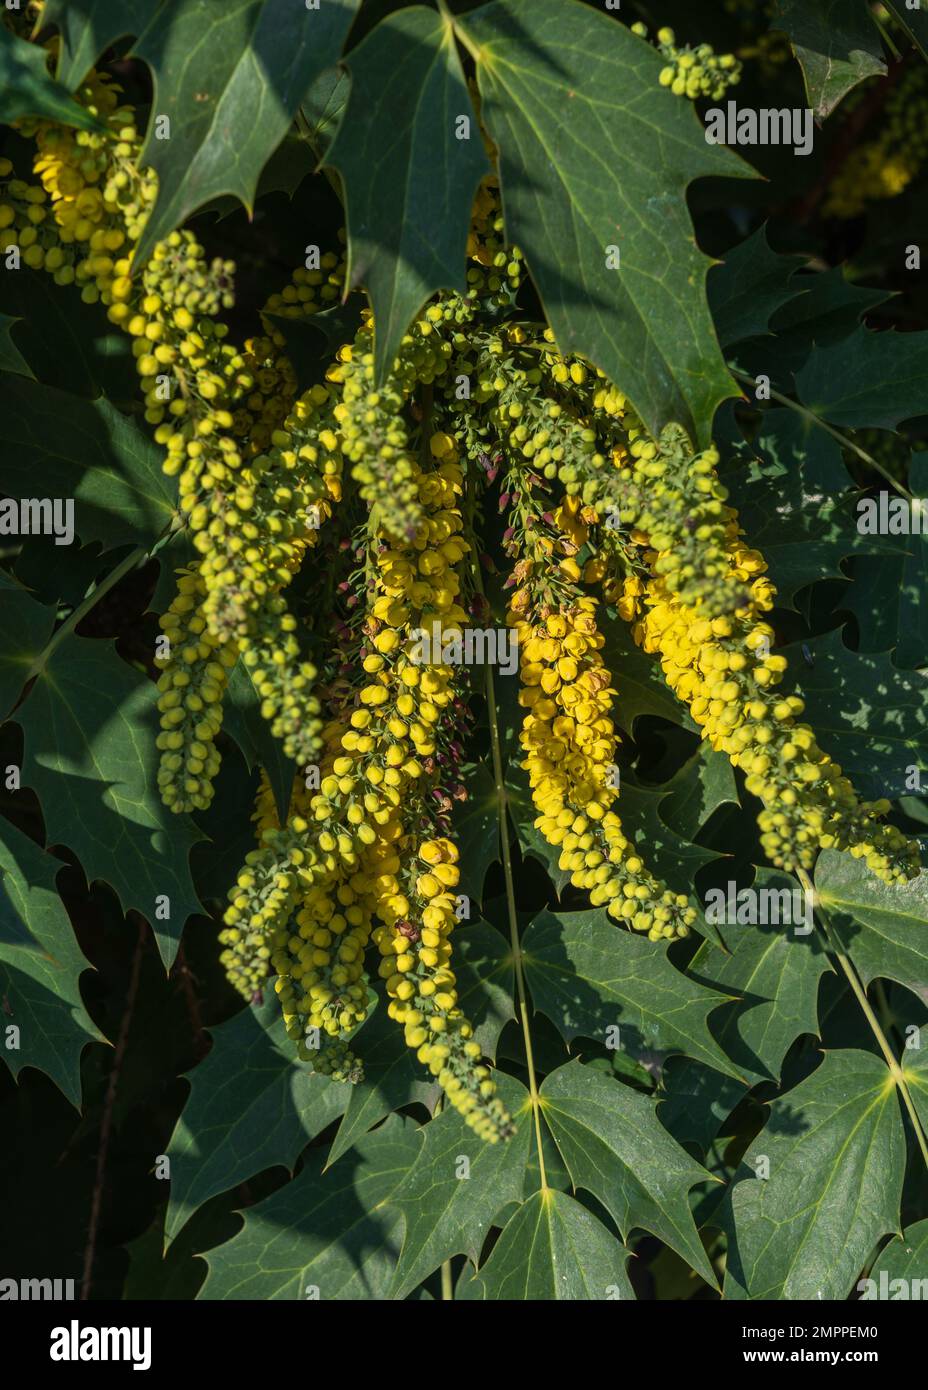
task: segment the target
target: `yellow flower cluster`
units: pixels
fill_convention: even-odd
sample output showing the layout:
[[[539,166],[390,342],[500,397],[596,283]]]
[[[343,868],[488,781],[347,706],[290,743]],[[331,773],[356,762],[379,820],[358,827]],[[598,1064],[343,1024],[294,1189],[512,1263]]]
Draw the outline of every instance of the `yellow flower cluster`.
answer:
[[[156,194],[155,176],[138,169],[137,158],[141,143],[131,107],[119,105],[120,87],[103,75],[92,71],[75,96],[106,128],[106,132],[76,130],[43,120],[20,123],[22,130],[35,136],[37,151],[33,166],[42,186],[20,194],[32,209],[33,237],[20,219],[14,220],[26,264],[51,272],[58,284],[79,284],[85,303],[105,297],[115,276],[142,230]],[[42,218],[40,230],[36,231],[40,195],[48,201],[51,218]],[[11,216],[9,210],[0,214],[0,221]]]
[[[452,351],[450,343],[434,328],[442,319],[441,310],[428,311],[403,338],[393,369],[381,389],[374,388],[373,319],[368,310],[354,344],[340,348],[337,364],[327,378],[340,386],[341,397],[335,412],[341,432],[343,454],[352,465],[351,474],[371,512],[374,525],[392,537],[405,538],[414,534],[420,522],[415,461],[409,445],[403,413],[408,398],[417,385],[428,385],[444,371]]]
[[[521,617],[522,595],[517,591],[508,618],[519,638],[521,689],[518,702],[527,710],[520,738],[538,817],[534,823],[549,843],[560,849],[559,869],[569,873],[574,886],[590,891],[591,902],[654,940],[685,935],[695,915],[684,896],[673,894],[651,875],[613,808],[619,793],[618,769],[615,760],[619,740],[610,713],[614,690],[600,653],[604,640],[595,623],[596,599],[586,596],[534,623]]]
[[[518,247],[507,245],[501,208],[498,180],[495,175],[489,175],[481,183],[475,201],[466,252],[473,263],[467,270],[467,280],[470,292],[479,296],[483,302],[491,307],[508,307],[514,302],[523,274],[523,255]]]
[[[408,865],[434,816],[431,793],[440,777],[447,724],[454,732],[454,670],[442,661],[441,648],[464,620],[457,569],[467,552],[458,502],[463,478],[451,437],[439,431],[431,437],[429,466],[410,460],[420,521],[413,535],[403,539],[379,529],[370,547],[371,582],[360,663],[364,678],[354,707],[325,726],[320,787],[286,828],[299,831],[295,842],[269,824],[263,847],[249,856],[226,911],[227,966],[241,989],[249,992],[271,963],[289,1034],[297,1041],[301,1057],[340,1079],[357,1079],[361,1069],[345,1038],[363,1020],[369,1003],[363,960],[375,910],[381,922],[374,937],[390,969],[380,968],[391,998],[390,1013],[406,1026],[407,1039],[475,1130],[491,1139],[508,1133],[508,1125],[469,1025],[457,1007],[448,939],[454,923],[455,850],[444,836],[426,840],[441,847],[434,874],[411,873]],[[317,1028],[322,1036],[319,1049],[305,1039]],[[420,633],[438,646],[422,654]],[[422,843],[422,855],[438,854]]]
[[[665,26],[657,30],[656,41],[660,52],[668,61],[659,76],[660,85],[671,88],[672,93],[694,100],[701,98],[721,99],[729,89],[740,80],[742,65],[733,53],[717,55],[710,44],[704,43],[694,46],[678,47],[673,29]],[[641,22],[631,25],[633,32],[644,38],[648,35],[647,26]]]
[[[637,642],[658,656],[667,682],[689,708],[704,737],[746,773],[746,788],[764,803],[758,819],[764,850],[771,862],[786,869],[811,868],[819,848],[845,849],[864,859],[870,871],[888,883],[903,882],[919,873],[919,849],[897,829],[878,820],[889,808],[888,801],[861,802],[842,770],[819,746],[812,729],[798,720],[805,706],[797,695],[781,696],[776,690],[787,668],[786,657],[771,652],[774,630],[761,616],[773,606],[774,588],[763,575],[764,560],[739,541],[736,522],[731,522],[730,559],[733,575],[751,586],[751,601],[739,614],[709,617],[684,605],[668,588],[652,560],[652,576],[639,596],[637,580],[626,595],[639,616],[632,629]]]
[[[384,924],[374,930],[374,939],[382,958],[379,970],[390,996],[389,1014],[403,1026],[406,1043],[438,1081],[449,1100],[482,1140],[492,1143],[508,1137],[513,1129],[488,1068],[481,1063],[481,1048],[459,1006],[450,939],[455,923],[455,893],[459,878],[457,849],[446,836],[420,840],[411,834],[381,862],[377,885],[379,897],[378,910]],[[397,876],[404,862],[407,866],[408,890],[402,894]],[[405,910],[401,918],[396,915],[400,897]]]
[[[275,983],[289,1036],[296,1042],[300,1060],[311,1061],[315,1070],[342,1080],[360,1079],[361,1067],[343,1040],[365,1019],[368,1008],[368,986],[363,957],[371,934],[374,900],[368,875],[361,866],[352,873],[324,874],[304,895],[292,925],[276,929],[272,938],[272,963],[277,975]]]
[[[161,755],[158,776],[159,791],[168,808],[178,813],[207,808],[213,797],[213,783],[221,762],[214,744],[222,723],[222,701],[229,674],[239,655],[235,641],[222,642],[209,632],[201,610],[206,588],[196,565],[179,571],[177,593],[160,625],[169,645],[155,660],[162,672],[158,681],[161,732],[156,739]]]

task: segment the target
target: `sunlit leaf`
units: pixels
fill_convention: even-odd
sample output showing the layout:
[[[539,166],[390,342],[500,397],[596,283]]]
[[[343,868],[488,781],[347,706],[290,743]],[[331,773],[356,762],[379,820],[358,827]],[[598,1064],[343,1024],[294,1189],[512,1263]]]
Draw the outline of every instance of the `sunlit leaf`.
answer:
[[[885,1234],[897,1231],[906,1151],[898,1097],[885,1063],[871,1054],[850,1050],[827,1053],[821,1065],[804,1082],[772,1103],[767,1124],[747,1150],[731,1193],[732,1227],[723,1296],[734,1299],[845,1299],[874,1244]]]
[[[633,1300],[635,1296],[625,1270],[628,1254],[596,1217],[567,1194],[553,1189],[537,1192],[520,1206],[505,1227],[488,1260],[473,1275],[465,1271],[455,1290],[456,1300],[529,1301],[582,1300]]]
[[[660,86],[661,56],[612,17],[573,0],[500,0],[464,15],[458,22],[476,53],[483,117],[498,148],[507,236],[521,247],[562,351],[585,354],[622,388],[654,434],[674,419],[705,442],[717,404],[735,393],[715,338],[704,291],[709,261],[696,247],[684,196],[687,185],[702,174],[739,176],[750,171],[727,150],[707,143],[691,108]],[[615,257],[610,248],[618,248],[620,269],[609,268]]]

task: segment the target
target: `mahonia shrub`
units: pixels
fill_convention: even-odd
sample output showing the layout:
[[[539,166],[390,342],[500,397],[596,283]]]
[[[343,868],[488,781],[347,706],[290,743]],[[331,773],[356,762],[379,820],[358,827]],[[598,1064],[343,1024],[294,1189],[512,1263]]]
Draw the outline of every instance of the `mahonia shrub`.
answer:
[[[36,1275],[29,1241],[53,1161],[67,1188],[43,1270],[79,1278],[82,1298],[812,1301],[886,1297],[887,1282],[926,1277],[928,882],[922,869],[928,739],[925,515],[928,336],[919,229],[925,227],[925,31],[905,6],[804,4],[612,5],[551,0],[403,7],[345,1],[70,5],[37,0],[0,11],[0,386],[2,413],[3,752],[2,1101],[12,1133],[31,1115],[7,1275]]]

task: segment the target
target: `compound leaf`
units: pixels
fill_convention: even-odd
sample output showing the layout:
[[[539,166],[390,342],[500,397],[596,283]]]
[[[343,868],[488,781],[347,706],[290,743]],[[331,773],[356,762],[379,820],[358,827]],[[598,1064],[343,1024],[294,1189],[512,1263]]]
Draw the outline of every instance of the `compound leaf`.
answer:
[[[498,822],[498,800],[493,772],[485,761],[464,766],[461,771],[461,779],[468,792],[467,800],[456,805],[453,812],[454,839],[459,851],[461,866],[460,892],[467,894],[477,904],[482,904],[484,883],[487,871],[500,857]]]
[[[612,676],[617,693],[615,716],[618,726],[631,734],[637,719],[643,715],[658,716],[692,731],[696,728],[685,705],[674,696],[664,680],[659,665],[634,642],[629,624],[618,617],[607,615],[597,620],[606,642],[602,650],[604,664]]]
[[[437,1097],[437,1088],[426,1080],[398,1025],[387,1016],[385,1006],[377,1008],[365,1024],[353,1049],[363,1060],[364,1078],[352,1086],[345,1112],[327,1158],[327,1164],[331,1166],[358,1143],[362,1136],[387,1115],[401,1106],[418,1101],[432,1108]]]
[[[928,607],[921,606],[928,587],[928,534],[914,533],[896,538],[893,552],[878,557],[862,555],[855,559],[852,585],[839,604],[857,617],[860,651],[882,651],[892,649],[894,665],[909,669],[928,665]],[[928,497],[928,453],[922,452],[911,456],[909,485],[916,498]]]
[[[239,746],[249,771],[259,764],[265,771],[273,791],[279,820],[283,824],[287,817],[297,768],[294,762],[284,754],[280,740],[273,737],[268,722],[261,716],[259,699],[248,668],[240,658],[232,670],[226,694],[224,725],[226,731]]]
[[[805,716],[819,737],[822,747],[839,763],[863,796],[896,798],[911,786],[912,768],[928,766],[928,683],[920,672],[903,672],[893,665],[888,655],[853,652],[844,645],[840,629],[807,641],[803,655],[794,647],[784,649],[806,705]]]
[[[708,279],[708,297],[719,342],[726,348],[748,337],[765,334],[772,315],[801,292],[792,281],[793,274],[806,260],[800,255],[775,253],[769,246],[766,224],[725,254],[724,262],[711,269]]]
[[[417,1101],[433,1109],[439,1093],[437,1085],[431,1081],[406,1044],[401,1027],[388,1017],[385,1005],[376,1010],[357,1037],[355,1049],[364,1062],[364,1079],[351,1087],[347,1108],[326,1162],[333,1165],[359,1138],[393,1109]],[[460,1006],[474,1028],[474,1035],[487,1057],[494,1058],[498,1038],[506,1021],[513,1016],[512,993],[512,962],[503,937],[487,923],[461,924],[454,937],[456,985]]]
[[[0,313],[0,371],[16,373],[32,378],[34,374],[11,336],[12,327],[21,320],[4,313]]]
[[[0,718],[6,715],[14,705],[25,683],[33,663],[45,647],[55,625],[55,612],[34,599],[28,590],[4,572],[0,570],[0,596],[2,600],[2,623],[0,627]]]
[[[520,1202],[531,1136],[525,1088],[512,1078],[497,1073],[499,1093],[516,1123],[516,1133],[509,1141],[489,1144],[479,1139],[455,1110],[448,1108],[423,1128],[419,1155],[393,1193],[391,1201],[405,1217],[404,1237],[389,1296],[401,1300],[445,1260],[456,1254],[466,1254],[475,1264],[493,1219],[508,1202]],[[468,1161],[465,1178],[461,1160]]]
[[[0,309],[18,321],[15,330],[16,345],[29,368],[24,374],[67,393],[94,399],[102,393],[115,402],[132,401],[137,390],[138,378],[131,352],[131,340],[107,320],[100,304],[84,304],[77,286],[58,286],[46,272],[22,265],[15,274],[0,276]]]
[[[907,1040],[912,1041],[917,1039],[919,1045],[911,1048],[907,1047],[902,1059],[903,1069],[913,1102],[924,1131],[928,1132],[928,1049],[922,1044],[922,1035],[927,1029],[923,1020],[919,1035],[907,1034]],[[921,999],[925,1001],[926,992],[924,987],[919,991]]]
[[[737,1081],[686,1057],[671,1057],[662,1069],[661,1088],[657,1094],[659,1105],[658,1116],[663,1126],[680,1144],[691,1143],[705,1151],[744,1094],[748,1083]]]
[[[894,545],[884,536],[861,537],[857,529],[856,501],[859,496],[845,467],[838,443],[823,430],[810,426],[801,416],[787,408],[767,409],[750,444],[740,443],[723,477],[750,544],[762,551],[780,600],[795,607],[795,595],[801,588],[827,577],[844,577],[842,563],[846,557],[866,551],[879,554],[879,563],[894,553]]]
[[[922,1300],[928,1293],[928,1218],[909,1226],[900,1236],[896,1236],[883,1248],[869,1273],[869,1279],[862,1281],[861,1301],[893,1299],[908,1299],[918,1297],[915,1289],[920,1288]],[[894,1284],[897,1280],[902,1281],[902,1285]]]
[[[847,279],[843,266],[837,266],[823,271],[804,271],[795,275],[791,283],[796,295],[773,314],[771,326],[777,336],[804,347],[803,361],[814,343],[820,345],[840,341],[857,330],[862,315],[890,299],[891,292],[883,289],[858,285]]]
[[[701,742],[695,753],[661,789],[662,794],[659,806],[660,818],[666,826],[687,841],[692,842],[719,807],[728,803],[738,806],[739,802],[737,788],[731,764],[725,755],[714,749],[706,742]]]
[[[895,429],[900,422],[925,413],[925,380],[928,373],[928,332],[901,333],[896,331],[875,332],[860,326],[853,334],[836,343],[814,347],[806,363],[795,378],[799,399],[814,413],[839,426]]]
[[[35,494],[37,478],[41,478],[43,495],[74,500],[74,530],[84,543],[99,539],[108,547],[142,543],[148,548],[170,523],[174,514],[174,486],[162,471],[162,452],[139,426],[121,414],[105,399],[88,400],[17,375],[0,376],[0,405],[8,453],[4,460],[4,485],[6,492],[24,499]]]
[[[708,984],[742,998],[718,1015],[715,1031],[727,1054],[753,1079],[778,1078],[784,1057],[794,1040],[803,1034],[818,1034],[817,998],[820,978],[831,966],[812,929],[812,921],[798,923],[780,909],[772,914],[777,924],[743,926],[729,923],[717,927],[726,951],[709,941],[703,942],[690,964],[690,971]],[[785,872],[760,869],[753,885],[758,893],[788,894],[790,908],[801,892],[796,881]]]
[[[597,1198],[609,1212],[625,1239],[633,1228],[646,1229],[674,1249],[714,1287],[716,1280],[697,1234],[688,1202],[688,1190],[699,1182],[710,1181],[710,1174],[684,1151],[658,1121],[655,1100],[577,1061],[548,1074],[541,1088],[542,1113],[568,1169],[574,1189],[583,1188]]]

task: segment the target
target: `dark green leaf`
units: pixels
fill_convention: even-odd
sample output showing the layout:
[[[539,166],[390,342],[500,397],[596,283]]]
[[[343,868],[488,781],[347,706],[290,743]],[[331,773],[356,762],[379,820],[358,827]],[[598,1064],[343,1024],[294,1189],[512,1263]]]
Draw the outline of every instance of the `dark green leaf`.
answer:
[[[883,1249],[869,1272],[869,1281],[863,1281],[864,1287],[861,1291],[861,1300],[907,1300],[928,1297],[928,1220],[923,1220],[909,1227],[899,1236],[895,1236]]]
[[[587,356],[628,395],[652,434],[674,419],[705,443],[717,405],[735,393],[719,351],[704,294],[708,261],[696,247],[684,196],[687,185],[702,174],[741,176],[751,171],[727,150],[708,144],[692,109],[658,84],[663,61],[653,48],[612,17],[570,0],[499,0],[457,20],[476,50],[483,118],[498,147],[507,234],[523,251],[561,350]],[[609,269],[610,247],[619,248],[621,269]]]
[[[327,1165],[331,1166],[356,1145],[369,1130],[392,1111],[417,1101],[432,1109],[439,1093],[406,1045],[402,1028],[386,1014],[386,1008],[382,1003],[367,1020],[358,1036],[353,1049],[363,1062],[364,1079],[351,1087],[346,1110],[327,1157]]]
[[[449,21],[432,9],[416,5],[388,14],[347,58],[351,87],[346,110],[325,161],[341,174],[346,193],[349,240],[348,285],[367,287],[375,315],[377,373],[382,380],[411,321],[426,300],[438,289],[467,290],[465,253],[473,201],[480,179],[490,171]],[[471,124],[466,138],[457,137],[456,122],[464,115]]]
[[[57,286],[46,271],[35,271],[24,265],[14,274],[0,275],[0,309],[20,321],[15,330],[16,342],[31,370],[27,374],[61,391],[91,399],[103,393],[115,402],[132,401],[137,394],[138,378],[131,352],[131,340],[108,322],[101,305],[85,305],[76,286]]]
[[[818,1035],[817,999],[820,977],[831,967],[815,933],[805,933],[807,924],[783,921],[778,925],[722,925],[717,928],[728,953],[706,940],[690,963],[690,971],[703,982],[742,998],[717,1016],[716,1035],[729,1056],[751,1079],[779,1078],[782,1062],[793,1041],[804,1033]],[[760,869],[752,886],[758,891],[800,893],[798,882],[784,872]]]
[[[468,792],[468,799],[455,807],[453,816],[454,840],[460,855],[461,878],[459,891],[470,896],[475,904],[482,905],[484,881],[488,868],[500,858],[498,823],[498,801],[493,773],[486,762],[466,766],[462,772],[462,781]]]
[[[919,1117],[923,1131],[928,1135],[928,1046],[925,1046],[925,1036],[928,1032],[928,1027],[923,1020],[918,1033],[907,1032],[907,1045],[901,1059],[905,1076],[915,1108]],[[928,1002],[924,983],[918,993],[923,1002]]]
[[[229,1242],[206,1253],[210,1273],[200,1295],[203,1299],[384,1300],[399,1248],[399,1214],[388,1204],[397,1185],[405,1178],[418,1150],[420,1130],[411,1121],[393,1116],[374,1133],[360,1139],[347,1160],[323,1173],[323,1152],[312,1149],[300,1174],[272,1196],[247,1210],[242,1231]]]
[[[691,1143],[706,1151],[746,1091],[746,1085],[688,1058],[671,1057],[662,1069],[661,1088],[655,1096],[659,1103],[658,1119],[679,1144]]]
[[[708,297],[719,341],[725,348],[753,335],[766,334],[771,314],[802,292],[795,287],[794,271],[806,261],[804,256],[777,254],[769,246],[766,224],[727,252],[722,263],[712,268],[708,278]]]
[[[605,639],[602,655],[603,661],[613,678],[613,684],[617,692],[613,717],[620,728],[631,734],[636,720],[643,715],[658,716],[688,729],[696,728],[684,705],[674,697],[664,680],[658,663],[634,643],[628,623],[616,616],[600,615],[598,622]]]
[[[895,1087],[884,1062],[869,1053],[850,1050],[827,1053],[816,1071],[792,1091],[772,1102],[767,1124],[748,1149],[731,1191],[732,1224],[723,1297],[732,1299],[827,1300],[846,1299],[872,1248],[886,1233],[898,1231],[906,1142]],[[769,1162],[769,1178],[756,1177],[762,1158]]]
[[[839,605],[854,614],[858,623],[859,649],[866,652],[893,650],[894,665],[909,669],[928,665],[928,605],[923,605],[928,588],[928,537],[924,533],[890,538],[898,548],[891,554],[883,554],[878,557],[862,556],[855,559],[852,584]],[[910,488],[917,498],[928,498],[928,452],[912,455],[909,479]]]
[[[579,1035],[606,1042],[609,1030],[619,1027],[621,1048],[634,1057],[653,1052],[681,1052],[738,1079],[739,1074],[710,1035],[706,1016],[727,997],[698,985],[670,964],[665,943],[653,942],[617,926],[599,909],[556,916],[545,910],[534,919],[523,938],[524,968],[536,1009],[549,1016],[567,1041]]]
[[[843,643],[840,629],[804,643],[813,665],[809,667],[797,645],[785,649],[792,676],[806,702],[805,717],[818,734],[822,746],[841,766],[860,792],[867,797],[894,797],[911,788],[912,768],[928,767],[928,683],[920,672],[904,672],[895,667],[887,655],[851,652]]]
[[[454,935],[454,966],[460,1005],[474,1028],[474,1035],[485,1056],[495,1059],[497,1042],[505,1024],[515,1016],[513,1002],[513,962],[509,944],[499,931],[482,921],[468,922],[464,921],[456,929]]]
[[[43,496],[74,499],[74,528],[83,542],[101,540],[107,547],[141,543],[148,548],[169,525],[174,513],[174,484],[162,473],[162,453],[145,432],[103,399],[88,401],[19,376],[0,376],[0,404],[7,450],[3,467],[5,493],[23,498],[34,495],[37,478],[41,478]]]
[[[355,294],[344,304],[340,304],[305,317],[299,318],[267,313],[268,319],[284,338],[286,354],[294,368],[300,393],[323,380],[327,369],[340,346],[353,340],[361,323],[362,297]]]
[[[924,873],[905,885],[889,886],[877,879],[860,860],[834,850],[826,850],[820,855],[815,868],[816,893],[866,986],[876,977],[892,979],[918,993],[925,988],[928,977],[928,876]]]
[[[857,530],[856,500],[861,494],[854,490],[837,442],[823,430],[813,426],[794,411],[785,407],[766,410],[754,439],[740,447],[722,474],[748,542],[762,552],[781,603],[793,606],[796,593],[805,586],[828,577],[843,577],[842,562],[850,554],[873,550],[881,556],[892,554],[893,544],[882,536],[862,537]]]
[[[46,0],[42,14],[43,23],[57,28],[61,37],[56,76],[70,91],[79,86],[99,56],[117,40],[129,35],[139,36],[156,11],[160,0],[120,0],[116,6],[109,0]]]
[[[305,178],[315,172],[318,161],[309,144],[294,128],[290,130],[281,143],[267,161],[259,177],[255,195],[255,204],[271,193],[280,192],[292,199]],[[240,212],[241,205],[237,198],[231,195],[221,195],[207,202],[201,210],[201,216],[215,211],[218,221]]]
[[[777,0],[771,27],[784,30],[788,35],[803,71],[809,104],[818,118],[827,117],[844,96],[861,82],[886,70],[878,31],[872,20],[866,0]]]
[[[0,371],[12,372],[32,378],[34,374],[11,336],[11,328],[21,320],[0,312]]]
[[[515,1137],[491,1145],[479,1139],[453,1108],[444,1111],[420,1131],[422,1138],[418,1156],[391,1196],[391,1205],[399,1208],[405,1219],[404,1237],[389,1296],[401,1300],[442,1263],[456,1254],[466,1254],[475,1264],[494,1217],[507,1203],[521,1200],[524,1171],[531,1139],[527,1092],[515,1079],[497,1073],[500,1095],[517,1124]]]
[[[859,327],[854,333],[837,343],[814,347],[806,364],[796,376],[799,399],[812,411],[835,425],[895,429],[900,422],[926,412],[925,380],[928,375],[928,332],[901,333],[897,331],[876,332]]]
[[[124,910],[135,909],[151,921],[166,968],[173,962],[186,918],[200,909],[190,875],[188,855],[199,834],[188,817],[173,815],[162,806],[157,790],[156,687],[121,660],[112,644],[70,635],[56,647],[16,716],[26,739],[22,785],[34,788],[42,805],[49,843],[67,845],[78,857],[89,881],[100,878],[113,884]],[[168,897],[170,917],[162,921],[155,918],[156,898]]]
[[[642,849],[647,846],[647,861],[653,872],[666,880],[675,892],[686,892],[697,870],[717,857],[713,852],[692,843],[678,834],[667,825],[662,812],[665,791],[663,787],[649,788],[636,785],[630,774],[622,779],[621,791],[615,807],[626,829]],[[691,894],[693,905],[699,907],[698,900]]]
[[[886,0],[887,6],[897,20],[918,47],[924,57],[928,60],[928,14],[919,6],[913,9],[909,0]]]
[[[662,795],[659,804],[659,815],[664,824],[686,841],[692,842],[717,809],[727,803],[739,805],[737,788],[731,763],[723,753],[712,749],[708,742],[701,742],[696,752],[661,789]]]
[[[633,1300],[635,1296],[625,1270],[629,1253],[593,1214],[566,1193],[550,1189],[534,1193],[511,1217],[486,1263],[471,1276],[465,1271],[455,1290],[455,1300],[526,1301],[570,1301]]]
[[[570,871],[559,868],[560,848],[552,845],[534,825],[537,812],[532,801],[528,775],[523,769],[510,764],[507,774],[507,808],[524,854],[544,866],[559,898],[570,881]]]
[[[69,126],[95,130],[101,129],[100,123],[72,98],[67,89],[51,77],[47,68],[48,52],[43,46],[30,43],[16,36],[5,26],[0,25],[0,122],[9,124],[24,117],[40,117]]]
[[[0,660],[0,717],[6,716],[19,697],[33,663],[44,648],[55,626],[55,612],[36,601],[27,590],[4,572],[0,571]]]
[[[809,349],[813,342],[819,346],[842,340],[856,330],[863,314],[892,298],[891,293],[883,289],[858,286],[846,278],[844,268],[839,266],[828,270],[797,273],[791,283],[797,295],[773,314],[771,326],[778,336],[804,341]]]
[[[330,0],[316,11],[289,0],[227,0],[220,6],[209,0],[177,0],[157,14],[132,51],[151,68],[154,85],[151,122],[140,162],[153,168],[159,177],[158,197],[135,253],[139,264],[149,257],[155,244],[210,199],[228,192],[241,200],[250,213],[260,172],[285,135],[303,94],[316,77],[337,62],[359,0]],[[154,122],[161,115],[170,119],[170,139],[158,139]]]
[[[102,1039],[82,1003],[79,985],[81,973],[90,968],[77,943],[71,923],[56,888],[56,878],[63,865],[5,820],[0,828],[0,992],[2,1007],[0,1028],[16,1027],[19,1031],[19,1047],[5,1046],[1,1051],[15,1078],[23,1067],[34,1067],[48,1074],[74,1106],[81,1105],[80,1057],[86,1042]]]
[[[318,160],[322,158],[330,146],[346,109],[351,80],[343,66],[324,71],[311,84],[302,97],[300,111],[307,126],[314,153]]]
[[[575,1187],[589,1191],[606,1207],[625,1239],[632,1228],[649,1231],[678,1252],[710,1284],[715,1285],[714,1274],[697,1235],[688,1200],[689,1189],[699,1182],[710,1181],[710,1174],[680,1148],[657,1119],[655,1100],[577,1061],[550,1073],[541,1087],[542,1114],[555,1139]]]
[[[215,1194],[229,1190],[267,1168],[282,1165],[291,1171],[306,1144],[342,1114],[349,1099],[349,1086],[312,1073],[306,1064],[298,1063],[293,1044],[286,1034],[277,995],[272,992],[261,1006],[246,1008],[225,1024],[211,1030],[214,1044],[208,1056],[191,1072],[191,1091],[167,1150],[171,1165],[171,1193],[165,1223],[165,1238],[171,1242],[195,1210]]]

